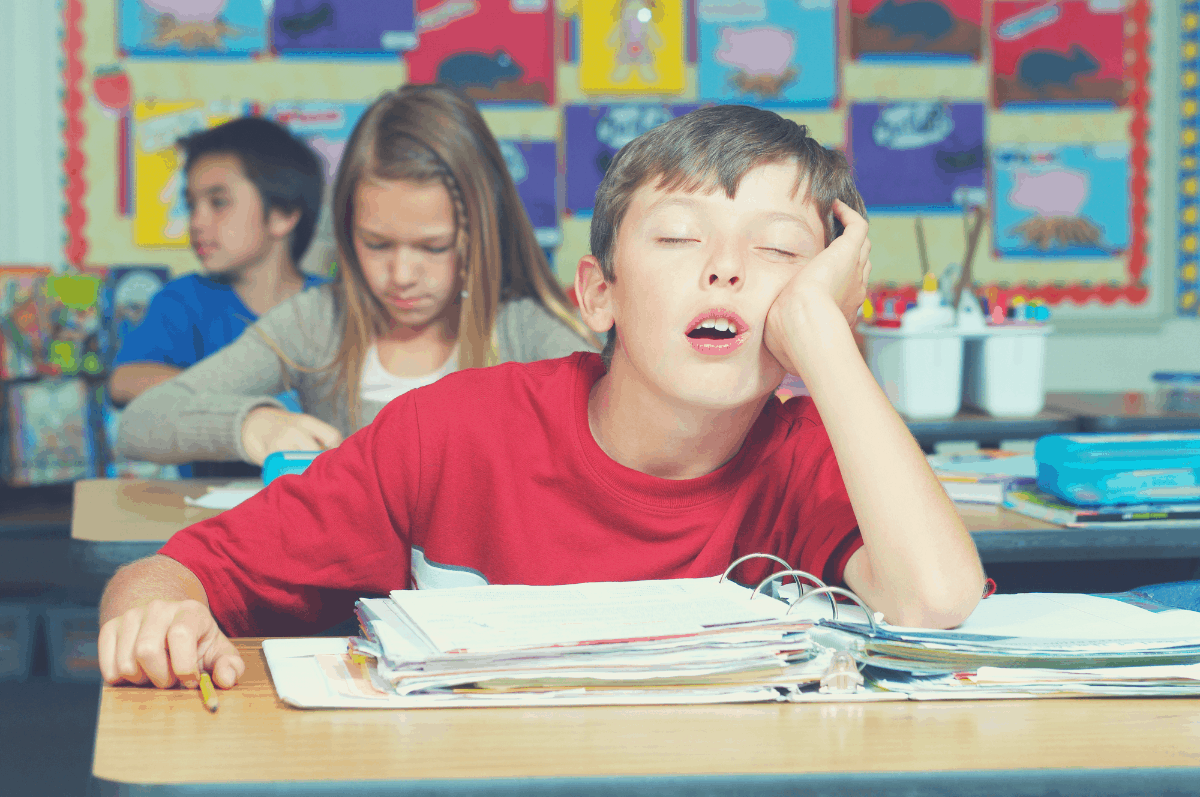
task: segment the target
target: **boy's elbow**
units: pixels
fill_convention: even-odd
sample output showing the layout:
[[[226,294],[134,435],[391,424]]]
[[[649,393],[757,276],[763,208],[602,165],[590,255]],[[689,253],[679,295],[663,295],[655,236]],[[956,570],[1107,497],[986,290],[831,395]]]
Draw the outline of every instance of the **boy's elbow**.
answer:
[[[956,627],[966,620],[974,610],[982,596],[982,583],[968,583],[964,579],[962,583],[934,585],[926,585],[914,592],[897,610],[894,617],[888,617],[886,621],[895,625],[939,629],[948,629]]]

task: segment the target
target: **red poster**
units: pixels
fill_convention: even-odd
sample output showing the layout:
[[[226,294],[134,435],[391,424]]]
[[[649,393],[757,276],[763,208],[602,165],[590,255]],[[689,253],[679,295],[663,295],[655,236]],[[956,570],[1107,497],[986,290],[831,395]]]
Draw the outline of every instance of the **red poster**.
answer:
[[[993,73],[993,96],[997,106],[1014,103],[1056,104],[1060,105],[1093,104],[1119,105],[1125,103],[1125,15],[1120,0],[1063,0],[1059,2],[1013,2],[998,0],[993,7],[991,36]]]
[[[405,54],[411,83],[441,83],[459,88],[475,100],[490,101],[495,100],[551,104],[554,100],[554,10],[549,0],[417,0],[418,46]]]

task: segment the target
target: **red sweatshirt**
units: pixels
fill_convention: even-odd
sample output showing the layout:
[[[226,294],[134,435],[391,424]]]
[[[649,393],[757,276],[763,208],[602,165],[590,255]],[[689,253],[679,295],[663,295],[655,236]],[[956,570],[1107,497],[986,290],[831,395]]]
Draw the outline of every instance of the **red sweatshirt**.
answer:
[[[393,400],[371,424],[313,462],[304,474],[281,477],[240,506],[178,532],[160,551],[187,566],[204,585],[215,617],[229,636],[278,635],[317,632],[350,616],[355,599],[401,589],[481,584],[550,584],[720,575],[735,558],[751,552],[769,552],[831,583],[841,583],[845,563],[863,543],[829,440],[811,399],[770,400],[737,454],[717,471],[691,480],[667,480],[626,468],[604,455],[588,430],[588,392],[604,372],[599,355],[578,353],[565,358],[458,372]],[[751,560],[731,575],[741,583],[754,583],[778,567],[767,560]]]

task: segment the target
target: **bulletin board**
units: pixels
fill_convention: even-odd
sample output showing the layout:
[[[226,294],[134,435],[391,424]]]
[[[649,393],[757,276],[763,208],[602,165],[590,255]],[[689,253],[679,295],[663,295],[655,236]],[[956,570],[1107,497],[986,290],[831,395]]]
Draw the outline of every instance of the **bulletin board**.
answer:
[[[1177,274],[1178,312],[1196,313],[1195,158],[1180,157],[1180,225],[1190,217],[1192,249],[1152,239],[1150,159],[1156,119],[1171,102],[1150,104],[1154,54],[1149,0],[736,0],[416,0],[409,16],[406,4],[377,0],[64,0],[64,259],[70,265],[155,264],[180,274],[197,268],[181,225],[173,136],[242,112],[283,119],[333,164],[357,113],[380,93],[410,80],[452,82],[478,100],[564,285],[587,250],[592,194],[611,157],[622,144],[658,123],[706,103],[738,102],[762,105],[806,125],[820,142],[847,152],[870,212],[874,279],[883,284],[915,287],[920,277],[915,221],[921,217],[931,269],[961,262],[965,248],[965,209],[982,203],[990,216],[972,271],[976,286],[1045,300],[1062,319],[1149,318],[1163,313],[1160,287]],[[1191,44],[1190,80],[1195,81],[1195,2],[1184,2]],[[1195,142],[1195,101],[1184,111]]]

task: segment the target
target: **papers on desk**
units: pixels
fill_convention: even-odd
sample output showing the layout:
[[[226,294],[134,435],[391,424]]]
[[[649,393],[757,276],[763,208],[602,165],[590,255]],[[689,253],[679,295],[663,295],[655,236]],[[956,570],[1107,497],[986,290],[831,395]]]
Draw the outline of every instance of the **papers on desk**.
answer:
[[[997,504],[1001,503],[1010,484],[1019,479],[1036,477],[1037,471],[1033,455],[1001,450],[983,449],[969,453],[953,454],[927,454],[927,460],[948,495],[955,501]]]
[[[712,578],[539,587],[492,586],[422,591],[396,591],[387,599],[361,599],[356,607],[363,636],[351,638],[346,656],[303,652],[301,642],[288,640],[289,646],[263,643],[282,700],[303,707],[376,704],[381,706],[674,704],[784,700],[800,684],[817,682],[833,653],[815,648],[805,633],[812,623],[798,612],[788,615],[788,604],[761,594],[751,601],[751,590]],[[365,655],[370,664],[364,671],[349,657]],[[314,663],[296,662],[307,655]],[[323,690],[314,686],[324,676]]]
[[[810,600],[789,614],[787,603],[717,579],[684,579],[667,581],[585,584],[551,587],[491,586],[421,591],[394,591],[388,599],[362,599],[355,605],[363,636],[348,639],[266,640],[264,650],[280,699],[296,707],[562,706],[793,701],[924,700],[1072,696],[1200,696],[1200,613],[1163,607],[1130,595],[1027,594],[990,596],[959,628],[947,631],[880,624],[872,631],[862,610],[839,605],[837,621],[828,618],[829,605]],[[821,694],[817,687],[838,650],[850,653],[864,668],[865,683],[854,691]]]
[[[884,626],[874,635],[863,625],[823,621],[810,633],[816,644],[850,650],[857,659],[866,664],[874,687],[904,693],[915,699],[1061,695],[1200,695],[1200,613],[1160,606],[1147,602],[1131,603],[1114,596],[1036,593],[1019,595],[996,595],[984,600],[966,622],[950,631]]]
[[[258,479],[231,482],[227,484],[209,487],[207,492],[198,498],[185,497],[185,504],[202,508],[224,510],[231,509],[260,491],[263,487],[262,481]]]

